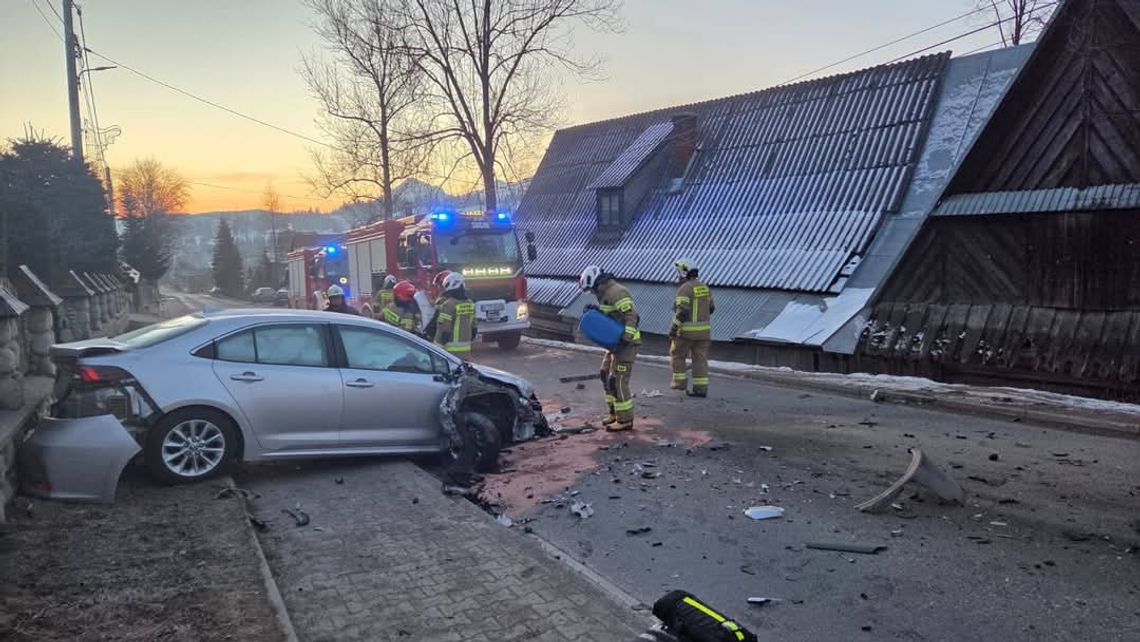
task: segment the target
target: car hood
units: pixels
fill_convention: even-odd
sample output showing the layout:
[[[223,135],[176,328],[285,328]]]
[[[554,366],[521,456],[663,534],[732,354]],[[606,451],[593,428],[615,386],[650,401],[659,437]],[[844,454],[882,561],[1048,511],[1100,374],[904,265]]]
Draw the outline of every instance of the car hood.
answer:
[[[53,345],[50,349],[50,355],[54,358],[78,358],[112,353],[123,352],[129,349],[127,345],[105,337],[58,344]]]
[[[483,378],[516,388],[523,396],[529,398],[534,394],[534,386],[527,380],[505,371],[488,366],[477,364],[470,364],[473,369]]]

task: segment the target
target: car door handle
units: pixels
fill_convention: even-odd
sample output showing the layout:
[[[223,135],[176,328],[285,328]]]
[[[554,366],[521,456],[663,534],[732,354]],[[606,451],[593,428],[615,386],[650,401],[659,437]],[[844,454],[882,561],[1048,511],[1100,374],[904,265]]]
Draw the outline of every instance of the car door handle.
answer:
[[[263,377],[257,375],[253,372],[247,371],[237,375],[230,375],[231,380],[245,382],[256,382],[263,381]]]
[[[371,382],[362,378],[360,378],[355,380],[347,382],[345,386],[356,388],[370,388],[375,385]]]

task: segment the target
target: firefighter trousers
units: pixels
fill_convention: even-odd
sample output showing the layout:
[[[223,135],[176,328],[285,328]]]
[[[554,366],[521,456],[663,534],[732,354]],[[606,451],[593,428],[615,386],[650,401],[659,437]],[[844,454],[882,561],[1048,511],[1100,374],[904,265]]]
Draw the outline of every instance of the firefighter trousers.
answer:
[[[636,348],[627,347],[622,350],[620,357],[611,352],[604,357],[601,368],[604,383],[606,404],[610,415],[615,416],[619,423],[632,423],[634,418],[634,406],[630,382],[634,361],[636,357]]]
[[[678,336],[673,339],[671,347],[671,356],[673,377],[671,388],[679,390],[687,390],[687,361],[691,358],[692,370],[692,384],[694,393],[707,393],[709,385],[709,372],[708,359],[711,340],[696,340]]]

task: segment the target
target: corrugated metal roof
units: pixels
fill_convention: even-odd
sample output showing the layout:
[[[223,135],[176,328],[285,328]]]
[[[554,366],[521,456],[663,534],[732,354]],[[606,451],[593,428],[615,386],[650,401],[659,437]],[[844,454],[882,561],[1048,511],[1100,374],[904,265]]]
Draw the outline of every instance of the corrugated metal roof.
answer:
[[[518,211],[518,219],[537,236],[541,254],[529,272],[546,276],[575,277],[585,265],[598,264],[624,279],[652,282],[671,282],[672,262],[679,253],[697,260],[711,285],[823,292],[832,289],[841,266],[865,250],[883,214],[897,208],[921,142],[948,53],[835,77],[561,130],[556,135]],[[591,186],[641,136],[679,111],[695,113],[699,128],[698,151],[681,191],[669,194],[665,175],[639,208],[631,226],[618,242],[596,243],[591,240],[596,226],[596,196]]]
[[[568,306],[583,292],[578,286],[577,281],[572,281],[535,277],[527,277],[527,299],[534,303],[561,308]]]
[[[960,194],[948,197],[941,202],[934,211],[934,215],[942,216],[1036,213],[1128,209],[1140,207],[1140,184],[1099,185],[1087,188],[1064,188],[1037,190]]]
[[[664,122],[651,125],[645,129],[637,139],[631,144],[589,185],[588,189],[620,188],[625,185],[628,180],[661,145],[673,130],[673,122]]]

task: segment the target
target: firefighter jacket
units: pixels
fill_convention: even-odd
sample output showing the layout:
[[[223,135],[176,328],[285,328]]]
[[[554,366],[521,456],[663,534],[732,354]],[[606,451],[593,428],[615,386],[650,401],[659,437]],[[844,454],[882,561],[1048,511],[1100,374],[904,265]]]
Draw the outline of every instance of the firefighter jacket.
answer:
[[[624,352],[636,352],[629,349],[641,345],[641,334],[639,328],[640,319],[629,291],[622,285],[615,280],[610,279],[606,281],[598,288],[597,295],[600,311],[623,324],[625,329],[622,340],[622,346],[614,352],[621,360]]]
[[[464,354],[470,352],[476,331],[475,320],[475,304],[462,293],[457,299],[446,295],[442,297],[437,308],[435,322],[434,342],[454,354]]]
[[[420,315],[418,307],[414,302],[408,305],[401,305],[394,301],[384,307],[381,313],[381,320],[391,325],[406,331],[414,333],[418,330],[420,323]]]
[[[691,340],[706,341],[711,339],[711,327],[710,322],[711,316],[715,309],[713,298],[709,287],[696,279],[686,279],[679,287],[676,294],[674,306],[674,316],[671,334]]]
[[[383,309],[394,302],[394,292],[392,288],[382,288],[376,295],[377,308]]]

